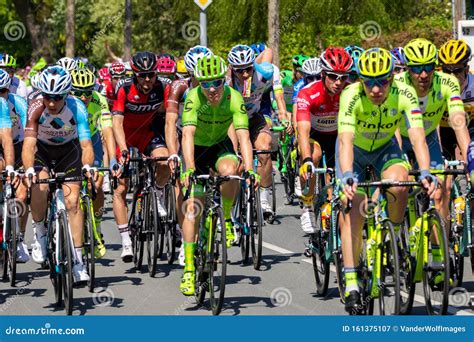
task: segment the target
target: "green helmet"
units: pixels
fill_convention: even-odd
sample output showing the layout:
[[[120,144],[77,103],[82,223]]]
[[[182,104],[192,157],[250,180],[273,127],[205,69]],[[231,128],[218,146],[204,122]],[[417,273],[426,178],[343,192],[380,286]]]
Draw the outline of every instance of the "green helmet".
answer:
[[[281,82],[283,86],[290,85],[294,84],[293,83],[293,74],[291,70],[281,70],[280,73]]]
[[[212,55],[210,56],[206,56],[200,59],[196,65],[194,73],[195,78],[199,81],[205,81],[217,79],[225,77],[227,71],[227,67],[225,61],[220,57],[216,55]]]
[[[308,56],[300,54],[293,56],[292,61],[293,66],[298,70],[301,71],[302,66],[304,62],[310,58],[309,56]]]

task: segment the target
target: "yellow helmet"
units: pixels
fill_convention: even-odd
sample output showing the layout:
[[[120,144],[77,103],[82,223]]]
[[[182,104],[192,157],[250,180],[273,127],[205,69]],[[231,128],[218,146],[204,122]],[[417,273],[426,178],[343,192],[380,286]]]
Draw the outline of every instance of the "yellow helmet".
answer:
[[[177,61],[177,73],[183,74],[187,74],[188,72],[186,68],[185,67],[185,63],[184,59],[181,59]]]
[[[96,79],[95,76],[89,69],[84,68],[82,69],[72,70],[71,72],[72,86],[73,90],[93,90],[94,88]]]
[[[431,42],[423,38],[417,38],[410,41],[404,48],[405,57],[407,66],[429,64],[437,62],[437,50],[435,45]]]
[[[462,40],[449,40],[440,47],[439,52],[439,57],[441,64],[466,64],[470,60],[471,56],[471,50],[469,46]]]
[[[359,76],[362,78],[376,78],[387,77],[392,74],[393,66],[393,61],[391,53],[387,50],[382,48],[371,48],[371,49],[364,51],[359,58],[357,66]]]

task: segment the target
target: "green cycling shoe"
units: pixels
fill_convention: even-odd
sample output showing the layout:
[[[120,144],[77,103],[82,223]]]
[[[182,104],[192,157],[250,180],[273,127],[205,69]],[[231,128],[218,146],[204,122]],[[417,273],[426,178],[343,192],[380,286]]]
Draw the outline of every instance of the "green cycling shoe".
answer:
[[[181,279],[180,288],[181,293],[186,296],[191,296],[195,294],[195,275],[194,271],[187,271],[186,273],[185,271]]]
[[[226,220],[225,224],[226,226],[226,244],[227,248],[230,248],[232,245],[234,241],[235,237],[234,233],[232,220],[228,219],[230,220]]]

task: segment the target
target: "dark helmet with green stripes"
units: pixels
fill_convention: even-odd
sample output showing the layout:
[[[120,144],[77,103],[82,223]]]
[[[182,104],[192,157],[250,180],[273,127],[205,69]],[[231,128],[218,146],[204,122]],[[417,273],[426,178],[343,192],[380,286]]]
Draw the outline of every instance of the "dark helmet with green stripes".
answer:
[[[225,77],[227,71],[227,67],[224,59],[216,55],[212,55],[210,56],[206,56],[200,59],[196,65],[194,74],[195,78],[199,81],[205,81],[217,79]]]
[[[292,63],[294,67],[295,68],[300,71],[302,70],[302,66],[304,62],[310,58],[309,56],[308,56],[300,54],[293,56]]]

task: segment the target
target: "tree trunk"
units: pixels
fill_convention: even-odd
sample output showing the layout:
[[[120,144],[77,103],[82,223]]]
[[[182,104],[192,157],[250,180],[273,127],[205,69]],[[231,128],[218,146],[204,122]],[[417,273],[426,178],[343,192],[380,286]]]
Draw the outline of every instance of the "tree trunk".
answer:
[[[74,57],[75,53],[75,5],[74,0],[66,0],[66,40],[65,53],[67,57]]]
[[[49,36],[50,30],[47,22],[42,22],[38,23],[35,15],[38,8],[32,1],[24,0],[13,0],[16,11],[23,23],[25,23],[28,31],[33,51],[32,52],[32,61],[35,61],[41,57],[43,57],[48,63],[52,62],[52,44],[50,44]]]
[[[124,37],[124,51],[123,60],[125,61],[129,61],[131,57],[132,35],[132,1],[130,0],[125,0],[125,14]]]
[[[279,62],[280,40],[279,19],[279,10],[280,0],[268,0],[268,29],[269,45],[273,51],[273,63],[279,67],[280,63]]]

